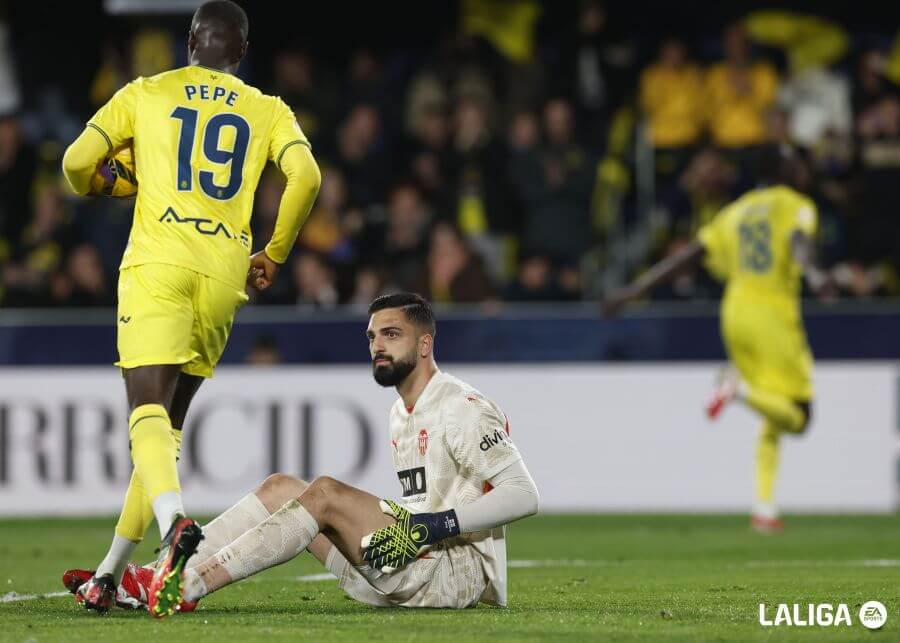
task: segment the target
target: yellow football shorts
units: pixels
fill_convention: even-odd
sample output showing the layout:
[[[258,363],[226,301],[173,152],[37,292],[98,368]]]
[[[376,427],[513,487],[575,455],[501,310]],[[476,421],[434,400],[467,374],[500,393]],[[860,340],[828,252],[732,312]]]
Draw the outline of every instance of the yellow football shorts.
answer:
[[[813,359],[807,341],[799,308],[794,302],[762,298],[729,297],[722,304],[721,331],[729,359],[748,383],[763,390],[787,396],[796,401],[810,401],[813,395],[812,378]]]
[[[183,373],[210,378],[225,347],[236,311],[248,300],[246,293],[223,282],[183,267],[164,264],[144,264],[126,268],[120,272],[118,285],[117,340],[119,359],[116,365],[124,369],[150,365],[181,364]]]

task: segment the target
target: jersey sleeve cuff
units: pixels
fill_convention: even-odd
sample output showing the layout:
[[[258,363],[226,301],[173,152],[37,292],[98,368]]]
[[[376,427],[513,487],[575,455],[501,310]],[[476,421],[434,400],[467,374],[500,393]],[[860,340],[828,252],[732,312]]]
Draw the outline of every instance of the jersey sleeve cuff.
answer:
[[[268,245],[264,247],[264,252],[268,258],[277,264],[282,265],[286,262],[287,256],[282,257],[279,253],[272,251],[271,247],[272,246]]]
[[[287,149],[295,145],[303,145],[311,149],[311,145],[307,140],[297,139],[286,144],[282,147],[276,158],[275,164],[280,168],[282,158]]]

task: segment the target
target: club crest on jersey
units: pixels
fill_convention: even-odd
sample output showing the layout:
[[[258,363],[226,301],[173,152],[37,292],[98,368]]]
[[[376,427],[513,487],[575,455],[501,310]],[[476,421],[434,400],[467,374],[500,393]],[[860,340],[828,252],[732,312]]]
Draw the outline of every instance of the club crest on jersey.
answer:
[[[422,429],[419,433],[418,440],[418,445],[419,451],[422,456],[425,456],[427,450],[428,442],[428,433],[426,429]]]

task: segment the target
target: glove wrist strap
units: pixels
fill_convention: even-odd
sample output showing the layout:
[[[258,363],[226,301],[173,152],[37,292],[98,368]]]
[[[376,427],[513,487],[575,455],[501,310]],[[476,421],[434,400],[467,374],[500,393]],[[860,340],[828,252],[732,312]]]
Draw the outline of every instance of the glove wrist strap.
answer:
[[[430,540],[433,542],[457,536],[460,534],[459,522],[455,510],[451,510],[429,514],[429,519],[425,521],[431,536]]]

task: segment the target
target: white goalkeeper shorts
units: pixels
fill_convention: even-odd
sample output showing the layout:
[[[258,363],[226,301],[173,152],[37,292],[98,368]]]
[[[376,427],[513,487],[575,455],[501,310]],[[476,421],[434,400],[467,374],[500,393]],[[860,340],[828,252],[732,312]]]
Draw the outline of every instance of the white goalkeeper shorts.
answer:
[[[389,574],[384,573],[367,565],[356,567],[350,564],[336,547],[332,547],[326,560],[326,566],[339,580],[340,586],[348,596],[360,602],[377,607],[419,607],[460,609],[475,606],[479,601],[487,585],[480,554],[475,547],[467,544],[456,544],[445,548],[434,549],[405,567]]]

